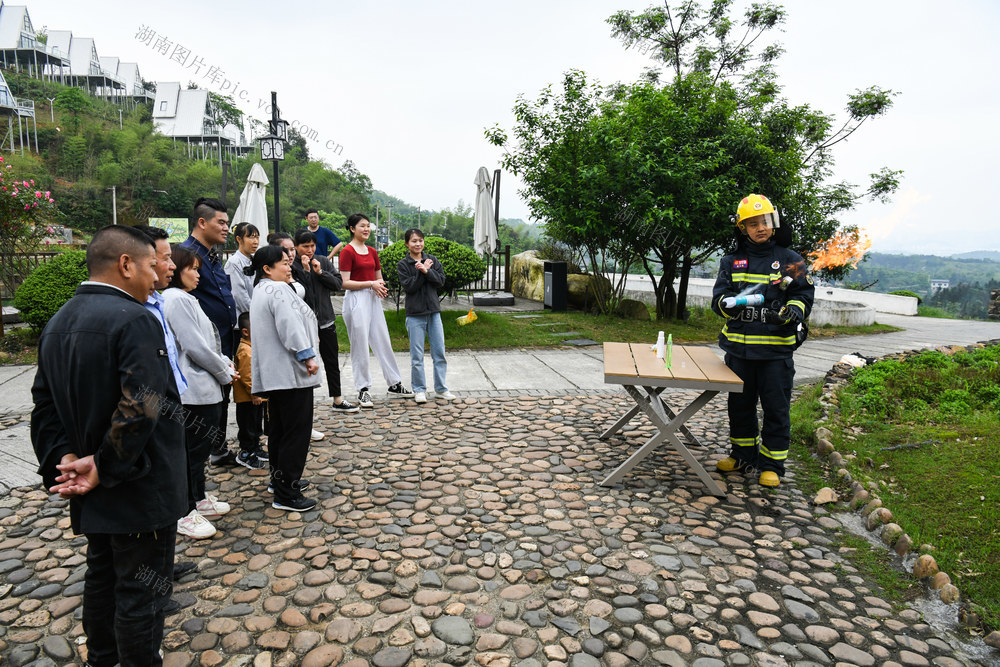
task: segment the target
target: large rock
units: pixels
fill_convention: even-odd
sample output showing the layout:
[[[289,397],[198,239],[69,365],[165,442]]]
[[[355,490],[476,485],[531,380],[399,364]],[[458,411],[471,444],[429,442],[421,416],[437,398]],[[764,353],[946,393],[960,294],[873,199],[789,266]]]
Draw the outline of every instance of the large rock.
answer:
[[[631,299],[624,299],[619,303],[616,314],[625,319],[650,321],[650,317],[648,308],[644,302]]]
[[[530,250],[511,257],[511,291],[515,296],[538,301],[544,301],[544,260],[538,258],[535,250]],[[569,274],[567,278],[568,298],[569,305],[578,309],[590,309],[596,305],[596,291],[599,287],[606,293],[610,292],[610,281],[602,276],[583,274]]]

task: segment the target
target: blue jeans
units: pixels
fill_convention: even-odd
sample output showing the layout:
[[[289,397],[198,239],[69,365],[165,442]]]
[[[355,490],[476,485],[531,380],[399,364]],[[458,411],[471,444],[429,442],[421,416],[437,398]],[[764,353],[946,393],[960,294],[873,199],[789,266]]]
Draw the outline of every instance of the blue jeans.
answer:
[[[434,388],[436,393],[443,393],[448,391],[445,381],[447,366],[445,355],[445,345],[443,328],[439,312],[427,315],[406,317],[406,324],[410,339],[411,377],[412,391],[416,393],[426,392],[426,380],[423,366],[425,338],[429,339],[431,355],[434,367]]]

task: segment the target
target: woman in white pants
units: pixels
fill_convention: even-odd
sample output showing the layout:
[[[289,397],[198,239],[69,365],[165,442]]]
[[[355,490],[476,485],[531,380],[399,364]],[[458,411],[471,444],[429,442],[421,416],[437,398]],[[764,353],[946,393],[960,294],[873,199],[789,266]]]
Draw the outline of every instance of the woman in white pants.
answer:
[[[382,276],[381,266],[377,251],[365,243],[370,236],[371,228],[369,218],[357,212],[349,217],[346,226],[351,237],[350,243],[341,250],[339,257],[340,270],[346,292],[343,309],[343,316],[351,346],[352,369],[359,405],[364,408],[374,408],[369,389],[372,383],[370,368],[369,346],[375,354],[387,384],[389,397],[411,398],[415,395],[401,384],[401,376],[391,346],[391,342],[380,299],[387,297],[388,291]]]

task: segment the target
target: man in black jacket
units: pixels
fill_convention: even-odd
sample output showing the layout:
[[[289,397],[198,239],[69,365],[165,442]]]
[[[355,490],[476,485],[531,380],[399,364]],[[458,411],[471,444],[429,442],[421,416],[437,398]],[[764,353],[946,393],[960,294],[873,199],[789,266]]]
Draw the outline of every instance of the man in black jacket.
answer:
[[[319,352],[323,362],[335,413],[351,413],[359,411],[359,407],[343,399],[341,387],[339,361],[339,344],[336,331],[336,317],[331,298],[331,292],[343,290],[342,277],[329,258],[316,253],[316,237],[310,230],[303,228],[296,233],[294,242],[297,255],[293,265],[293,278],[305,288],[304,299],[316,315],[319,328]]]
[[[184,416],[165,344],[163,328],[143,305],[156,282],[154,243],[140,231],[120,225],[100,229],[87,249],[88,279],[50,321],[40,336],[37,373],[32,391],[31,437],[43,479],[49,490],[69,499],[73,530],[88,537],[88,545],[82,621],[87,638],[87,664],[100,667],[162,664],[159,651],[164,625],[164,607],[170,599],[177,520],[186,513],[186,457],[183,435]]]

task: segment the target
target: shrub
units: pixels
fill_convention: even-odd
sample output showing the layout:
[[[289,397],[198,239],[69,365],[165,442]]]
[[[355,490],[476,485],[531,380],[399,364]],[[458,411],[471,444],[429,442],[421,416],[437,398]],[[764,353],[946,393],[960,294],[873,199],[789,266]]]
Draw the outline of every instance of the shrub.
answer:
[[[908,290],[898,290],[889,292],[890,295],[904,296],[908,297],[912,297],[917,299],[918,307],[922,302],[922,298],[916,293],[912,291]]]
[[[50,261],[35,268],[16,291],[14,298],[14,306],[20,311],[22,319],[36,329],[43,328],[60,307],[70,299],[81,282],[87,279],[86,258],[86,251],[70,251],[55,257]]]
[[[486,262],[471,249],[461,244],[439,237],[425,237],[425,252],[436,257],[442,265],[447,278],[444,287],[438,291],[440,295],[451,293],[475,281],[482,279],[486,270]],[[380,252],[379,255],[382,266],[382,275],[390,290],[401,290],[396,265],[408,252],[403,241],[397,241]]]
[[[584,273],[580,265],[576,260],[576,254],[573,248],[567,245],[545,237],[539,241],[536,251],[537,258],[544,261],[561,261],[567,263],[567,273],[572,274],[580,274]]]

